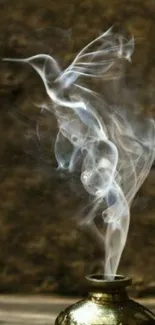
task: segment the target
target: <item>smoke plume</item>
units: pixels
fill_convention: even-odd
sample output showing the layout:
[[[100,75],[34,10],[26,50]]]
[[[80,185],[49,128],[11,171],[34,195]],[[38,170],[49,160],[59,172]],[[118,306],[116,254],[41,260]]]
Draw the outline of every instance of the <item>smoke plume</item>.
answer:
[[[129,225],[131,203],[135,195],[147,176],[155,157],[154,145],[155,141],[155,125],[153,119],[141,115],[139,106],[131,92],[127,90],[123,82],[124,61],[128,61],[131,65],[131,57],[134,50],[134,38],[129,40],[109,29],[82,49],[68,67],[62,71],[57,61],[52,57],[46,54],[40,54],[24,59],[6,59],[30,64],[40,76],[44,84],[49,100],[40,107],[42,111],[47,110],[56,116],[59,129],[55,143],[55,155],[58,165],[57,169],[63,169],[73,174],[79,167],[81,171],[81,181],[85,189],[90,195],[92,202],[92,207],[82,221],[85,225],[93,225],[97,214],[102,208],[101,216],[105,231],[103,235],[99,229],[95,228],[95,233],[101,240],[105,248],[105,274],[116,274],[121,255],[126,242]],[[111,91],[108,102],[102,91],[102,87],[112,83]],[[99,92],[92,86],[98,85]]]

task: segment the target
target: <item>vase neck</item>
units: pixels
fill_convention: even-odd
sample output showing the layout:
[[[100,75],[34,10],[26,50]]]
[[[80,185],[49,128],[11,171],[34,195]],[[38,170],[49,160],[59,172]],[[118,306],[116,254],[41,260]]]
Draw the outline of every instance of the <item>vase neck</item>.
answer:
[[[129,299],[127,294],[126,287],[130,285],[132,281],[131,282],[131,278],[123,277],[125,276],[116,275],[112,277],[112,280],[106,280],[104,275],[100,274],[96,274],[98,275],[90,275],[86,277],[86,281],[88,288],[89,295],[89,299],[97,303],[101,303],[106,301],[110,302],[115,302],[124,301]]]
[[[119,302],[124,301],[129,299],[128,295],[126,290],[124,289],[125,290],[106,292],[89,292],[89,299],[94,302],[96,303],[100,303],[101,304],[105,302]]]

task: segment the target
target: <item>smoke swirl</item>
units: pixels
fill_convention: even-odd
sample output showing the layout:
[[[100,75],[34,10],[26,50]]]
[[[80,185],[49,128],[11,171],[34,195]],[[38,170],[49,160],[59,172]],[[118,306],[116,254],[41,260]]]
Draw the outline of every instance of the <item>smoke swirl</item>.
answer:
[[[104,98],[102,92],[98,93],[93,90],[88,84],[97,80],[100,82],[118,81],[121,77],[121,70],[124,61],[128,60],[130,62],[134,47],[134,38],[128,40],[110,29],[91,42],[81,50],[70,65],[63,72],[54,58],[45,54],[41,54],[25,59],[6,59],[30,64],[35,69],[42,79],[50,102],[42,104],[42,110],[47,110],[55,115],[57,119],[59,130],[55,143],[55,154],[58,165],[58,169],[64,169],[72,173],[78,168],[80,159],[81,163],[81,181],[86,191],[90,194],[93,201],[93,206],[91,210],[85,217],[83,222],[89,224],[94,222],[96,215],[100,208],[104,206],[102,214],[102,220],[106,230],[104,236],[97,229],[97,235],[102,237],[105,248],[105,274],[116,274],[121,255],[125,245],[129,226],[130,212],[130,208],[133,198],[147,176],[153,162],[155,155],[154,147],[155,137],[155,126],[154,121],[150,118],[142,118],[135,104],[132,107],[132,102],[135,98],[129,97],[130,106],[129,110],[125,105],[121,106],[113,97],[113,104],[108,104]],[[110,96],[115,96],[112,92]]]

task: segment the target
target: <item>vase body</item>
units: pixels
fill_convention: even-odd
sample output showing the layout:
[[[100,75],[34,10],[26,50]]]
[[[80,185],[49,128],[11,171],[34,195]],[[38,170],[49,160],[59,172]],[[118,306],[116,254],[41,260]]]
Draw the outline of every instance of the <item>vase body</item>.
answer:
[[[155,325],[155,315],[150,311],[146,308],[130,299],[126,291],[126,287],[131,284],[131,279],[120,276],[116,276],[114,280],[104,280],[104,277],[101,275],[93,275],[86,278],[87,280],[89,293],[87,297],[74,304],[70,306],[60,313],[55,322],[55,325]]]

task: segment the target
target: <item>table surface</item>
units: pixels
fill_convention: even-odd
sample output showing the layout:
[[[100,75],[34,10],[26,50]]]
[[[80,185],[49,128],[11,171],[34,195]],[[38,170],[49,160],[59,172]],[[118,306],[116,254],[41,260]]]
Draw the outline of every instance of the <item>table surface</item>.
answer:
[[[33,296],[1,295],[0,298],[0,324],[3,325],[19,325],[17,324],[24,325],[29,325],[33,324],[42,325],[50,325],[54,324],[55,319],[59,312],[65,308],[69,305],[77,301],[77,299],[73,298],[74,299],[62,297]],[[155,312],[155,298],[147,298],[149,299],[137,300],[148,308]]]

